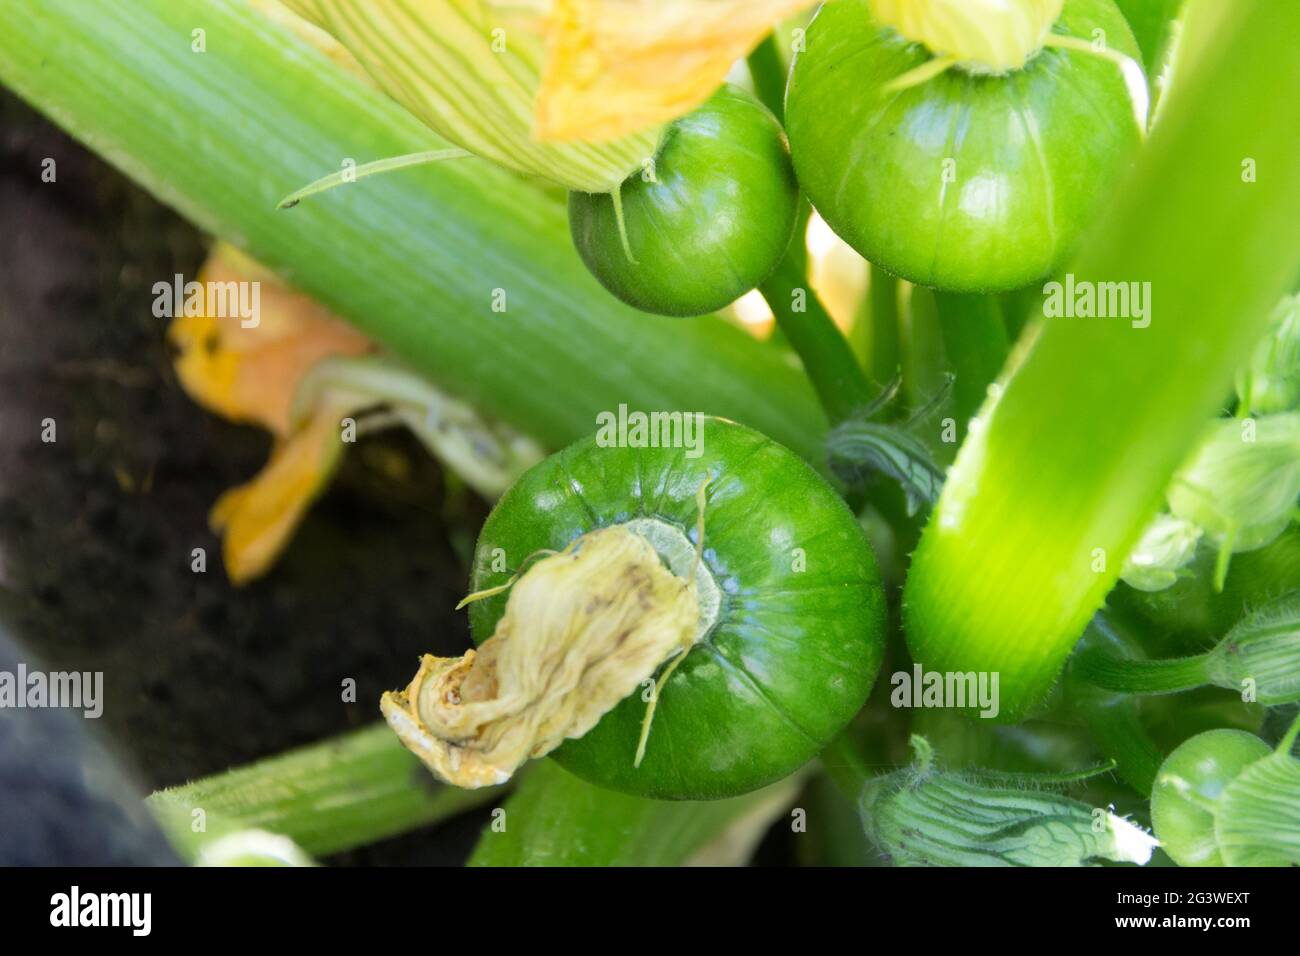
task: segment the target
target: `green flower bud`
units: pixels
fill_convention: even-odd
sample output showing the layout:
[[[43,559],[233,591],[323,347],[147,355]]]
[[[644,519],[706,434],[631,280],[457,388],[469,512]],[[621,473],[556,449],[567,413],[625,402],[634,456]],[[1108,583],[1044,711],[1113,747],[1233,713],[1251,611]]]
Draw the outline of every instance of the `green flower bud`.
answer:
[[[1120,577],[1133,588],[1148,592],[1161,591],[1174,585],[1178,578],[1178,572],[1192,561],[1202,532],[1200,528],[1186,520],[1162,513],[1155,518],[1145,531],[1123,566]]]
[[[1271,706],[1300,700],[1300,592],[1293,592],[1269,604],[1248,616],[1229,632],[1206,656],[1206,673],[1212,683],[1224,688],[1251,693],[1254,701]]]
[[[1172,514],[1198,525],[1223,546],[1234,552],[1253,550],[1272,542],[1292,520],[1296,499],[1300,492],[1300,413],[1283,413],[1255,419],[1226,419],[1214,421],[1202,443],[1173,481],[1166,495]]]
[[[1258,345],[1248,365],[1239,372],[1236,383],[1237,396],[1244,412],[1257,415],[1300,409],[1300,295],[1286,297],[1275,310],[1268,335]]]
[[[1031,774],[1013,776],[937,770],[932,749],[925,739],[914,735],[910,741],[916,756],[913,765],[867,783],[859,804],[865,829],[876,846],[894,865],[967,866],[1082,866],[1099,859],[1146,864],[1157,842],[1141,828],[1103,808],[1094,808],[1051,791],[1025,788],[1035,780]]]
[[[1216,814],[1215,831],[1223,860],[1226,866],[1300,866],[1300,761],[1290,754],[1289,748],[1278,750],[1248,766],[1223,791]],[[1292,734],[1285,743],[1295,740]]]

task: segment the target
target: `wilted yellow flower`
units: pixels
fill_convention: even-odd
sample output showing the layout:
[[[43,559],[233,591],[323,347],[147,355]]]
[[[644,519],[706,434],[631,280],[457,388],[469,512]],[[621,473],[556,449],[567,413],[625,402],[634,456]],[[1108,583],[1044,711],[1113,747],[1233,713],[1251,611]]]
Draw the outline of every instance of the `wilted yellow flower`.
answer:
[[[269,462],[252,481],[223,493],[208,517],[213,531],[223,535],[223,558],[230,580],[238,585],[265,573],[289,541],[311,504],[329,483],[340,462],[344,444],[340,424],[348,409],[343,405],[327,404],[315,410],[308,424],[277,444]]]
[[[178,351],[175,363],[182,385],[200,404],[230,420],[260,425],[277,436],[271,459],[251,481],[222,495],[209,515],[213,530],[223,535],[223,559],[232,582],[243,583],[266,572],[286,545],[312,502],[324,490],[342,459],[345,420],[352,416],[354,432],[402,423],[441,461],[484,497],[496,498],[544,453],[536,442],[456,401],[416,374],[379,354],[370,340],[227,244],[219,244],[199,273],[200,284],[258,282],[258,320],[245,326],[240,319],[204,314],[178,315],[168,333]]]
[[[655,154],[665,125],[705,101],[717,89],[736,60],[746,55],[782,16],[811,5],[808,0],[330,0],[284,0],[287,6],[340,41],[385,91],[443,137],[474,154],[526,174],[538,176],[569,189],[595,193],[611,191]]]
[[[200,404],[232,421],[261,425],[281,437],[289,434],[291,401],[301,377],[322,359],[330,356],[363,354],[374,349],[373,343],[311,299],[281,282],[278,278],[230,245],[219,242],[197,276],[200,283],[259,282],[260,314],[256,326],[246,327],[238,318],[179,314],[173,321],[167,336],[178,351],[175,366],[182,385]]]
[[[544,140],[601,140],[670,121],[704,102],[720,86],[734,62],[748,53],[781,18],[810,5],[809,0],[551,0],[547,22],[549,54],[537,103],[537,135]]]
[[[582,737],[610,710],[654,673],[667,657],[690,646],[700,614],[697,593],[666,567],[653,546],[642,536],[618,526],[589,532],[563,552],[537,561],[514,585],[493,636],[458,659],[424,656],[416,676],[404,691],[384,693],[380,708],[400,738],[441,780],[471,789],[504,783],[525,760],[544,756],[568,739]]]
[[[542,144],[533,134],[533,115],[548,44],[540,22],[527,4],[495,4],[482,0],[285,0],[288,7],[334,36],[356,57],[383,90],[447,140],[479,156],[519,172],[540,177],[572,190],[608,193],[655,153],[660,135],[658,128],[632,130],[630,135],[600,143]]]

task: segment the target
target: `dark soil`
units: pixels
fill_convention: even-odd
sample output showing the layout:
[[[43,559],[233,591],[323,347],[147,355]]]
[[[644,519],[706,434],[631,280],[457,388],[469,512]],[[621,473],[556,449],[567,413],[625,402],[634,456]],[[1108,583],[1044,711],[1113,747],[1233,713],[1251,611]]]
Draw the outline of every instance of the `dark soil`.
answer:
[[[104,715],[93,728],[122,755],[145,789],[175,784],[375,721],[381,691],[406,683],[421,651],[458,652],[467,642],[465,620],[451,611],[467,580],[465,557],[487,509],[473,497],[449,491],[437,466],[404,434],[365,439],[350,450],[342,472],[270,575],[245,589],[231,587],[220,564],[218,540],[207,529],[207,512],[220,492],[252,476],[267,458],[268,435],[226,423],[201,410],[177,385],[165,340],[165,321],[151,315],[152,284],[179,273],[192,278],[205,253],[206,237],[12,98],[0,94],[0,585],[9,593],[14,633],[50,669],[104,672]],[[479,821],[471,818],[348,855],[347,862],[428,862],[461,859],[474,839]],[[341,702],[341,681],[355,678],[358,703]],[[191,550],[207,551],[207,573],[191,572]],[[41,182],[42,161],[57,161],[57,182]],[[44,419],[56,422],[57,442],[41,442]]]

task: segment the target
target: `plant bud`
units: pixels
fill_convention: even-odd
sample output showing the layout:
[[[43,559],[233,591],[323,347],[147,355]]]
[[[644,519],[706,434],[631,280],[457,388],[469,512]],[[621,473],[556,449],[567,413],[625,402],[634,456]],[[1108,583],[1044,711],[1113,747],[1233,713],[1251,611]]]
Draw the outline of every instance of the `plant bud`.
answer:
[[[1162,513],[1155,518],[1145,531],[1123,566],[1120,577],[1130,586],[1140,591],[1155,592],[1164,590],[1176,583],[1179,571],[1192,561],[1201,535],[1201,529],[1187,520]]]
[[[892,27],[908,39],[922,44],[938,57],[953,57],[970,72],[1003,73],[1021,68],[1043,45],[1052,25],[1061,14],[1065,0],[874,0],[871,9],[876,20],[883,25]]]
[[[1216,419],[1196,452],[1175,477],[1166,495],[1172,514],[1200,526],[1218,542],[1240,552],[1262,547],[1276,538],[1292,520],[1296,499],[1300,492],[1300,413],[1285,413],[1254,419]]]
[[[1238,691],[1245,689],[1248,680],[1253,682],[1254,700],[1268,707],[1300,700],[1300,592],[1292,592],[1249,615],[1228,633],[1208,654],[1207,673],[1214,685]]]
[[[925,739],[915,735],[910,739],[916,758],[911,766],[867,783],[859,807],[868,835],[894,865],[964,866],[1082,866],[1099,859],[1146,864],[1157,841],[1138,826],[1106,810],[1100,810],[1054,792],[1025,788],[1032,775],[1009,776],[940,770],[935,767],[933,750]]]
[[[1286,297],[1274,311],[1269,332],[1256,348],[1248,365],[1237,374],[1236,388],[1239,400],[1244,410],[1255,415],[1289,411],[1300,408],[1300,295]]]

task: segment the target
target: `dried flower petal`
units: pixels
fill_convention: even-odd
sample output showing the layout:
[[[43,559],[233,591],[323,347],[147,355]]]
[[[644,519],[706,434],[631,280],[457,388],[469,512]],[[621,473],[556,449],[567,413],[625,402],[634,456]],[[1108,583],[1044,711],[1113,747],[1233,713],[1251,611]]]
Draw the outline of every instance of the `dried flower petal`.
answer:
[[[327,485],[339,463],[343,449],[341,418],[344,413],[337,406],[325,405],[317,409],[307,426],[278,443],[269,462],[252,481],[223,493],[211,511],[210,524],[215,533],[223,533],[223,559],[232,583],[241,584],[264,573],[287,544],[309,506]]]
[[[694,588],[668,570],[648,540],[625,528],[616,526],[587,533],[565,552],[539,560],[513,586],[505,612],[492,637],[460,658],[424,657],[417,675],[404,691],[385,693],[380,707],[403,742],[442,780],[466,788],[501,784],[526,760],[547,754],[569,738],[582,737],[614,706],[638,688],[674,650],[692,642],[700,612]]]

